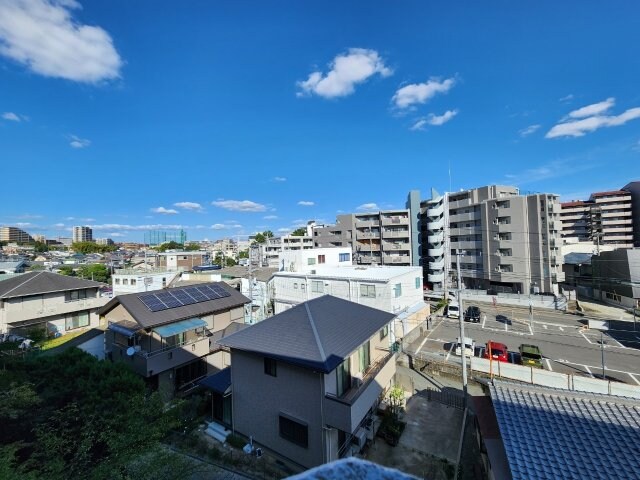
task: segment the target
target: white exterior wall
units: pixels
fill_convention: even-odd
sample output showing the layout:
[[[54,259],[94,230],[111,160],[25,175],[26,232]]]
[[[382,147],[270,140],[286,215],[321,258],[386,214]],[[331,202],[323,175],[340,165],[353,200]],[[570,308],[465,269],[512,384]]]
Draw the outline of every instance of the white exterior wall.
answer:
[[[136,293],[140,293],[148,291],[160,290],[169,284],[179,273],[166,271],[158,272],[143,272],[129,273],[124,274],[118,273],[112,274],[112,287],[114,296],[122,294]]]
[[[315,270],[318,270],[324,267],[336,267],[346,265],[352,265],[352,249],[348,247],[338,247],[334,248],[317,248],[301,250],[284,251],[280,254],[279,271],[310,273]],[[340,255],[348,255],[348,260],[340,261]],[[324,263],[319,263],[319,256],[324,256]]]
[[[392,313],[397,313],[418,303],[423,301],[422,272],[421,267],[406,267],[408,272],[386,279],[370,279],[345,277],[337,278],[335,273],[331,276],[327,276],[320,273],[314,275],[283,272],[276,272],[273,277],[274,315],[300,303],[327,294]],[[362,296],[363,285],[375,286],[375,298]],[[314,292],[312,282],[322,281],[322,292]],[[401,294],[396,296],[396,284],[401,284]],[[418,287],[416,287],[416,279],[418,279]]]

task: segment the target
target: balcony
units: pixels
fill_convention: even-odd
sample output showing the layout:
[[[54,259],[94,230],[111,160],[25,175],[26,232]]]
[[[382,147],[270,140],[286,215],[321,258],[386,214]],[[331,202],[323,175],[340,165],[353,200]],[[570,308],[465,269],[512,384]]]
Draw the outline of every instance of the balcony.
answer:
[[[442,246],[437,246],[439,247],[428,248],[427,251],[429,256],[436,257],[442,257],[444,254],[444,247]]]
[[[440,217],[443,213],[444,211],[444,207],[443,203],[439,203],[441,204],[426,209],[425,213],[427,217]]]
[[[21,322],[29,320],[36,320],[40,318],[44,319],[53,316],[57,316],[80,311],[97,309],[105,305],[109,299],[105,297],[97,297],[65,302],[58,299],[50,299],[53,301],[35,302],[26,302],[14,305],[5,302],[5,312],[8,323]]]
[[[405,264],[410,264],[411,260],[410,255],[399,255],[395,256],[387,255],[383,255],[382,263],[385,265],[390,265],[394,264],[398,265]]]
[[[383,237],[386,238],[409,238],[410,236],[409,231],[407,228],[406,230],[396,231],[389,231],[387,230],[383,231]]]
[[[393,242],[383,241],[382,246],[385,251],[399,251],[405,250],[407,251],[411,249],[411,244],[408,242],[401,242],[403,241]]]
[[[464,213],[452,215],[450,215],[449,220],[449,221],[453,223],[453,222],[457,223],[458,222],[467,222],[474,221],[480,219],[480,214],[475,212],[467,212],[469,213]]]
[[[339,397],[326,393],[323,403],[326,424],[347,432],[352,432],[356,429],[370,409],[377,401],[380,395],[389,384],[396,370],[396,354],[388,353],[369,367],[361,380],[354,378],[355,384],[343,396]]]
[[[375,227],[379,227],[380,224],[378,220],[360,220],[356,219],[355,226],[358,229]]]
[[[375,251],[380,251],[380,245],[375,243],[358,243],[356,247],[358,251],[368,252]]]
[[[409,218],[406,216],[394,216],[390,217],[382,217],[382,225],[384,226],[405,225],[409,225]]]
[[[438,232],[438,233],[427,235],[427,242],[433,244],[442,243],[444,240],[444,233],[442,232]]]
[[[444,280],[444,274],[443,272],[439,272],[437,273],[428,273],[427,278],[429,282],[436,283],[442,283]]]
[[[426,225],[429,230],[440,230],[444,228],[444,220],[442,218],[432,221],[428,221],[427,220]]]
[[[433,270],[443,270],[445,265],[445,263],[443,259],[438,260],[430,261],[428,263],[429,268]]]

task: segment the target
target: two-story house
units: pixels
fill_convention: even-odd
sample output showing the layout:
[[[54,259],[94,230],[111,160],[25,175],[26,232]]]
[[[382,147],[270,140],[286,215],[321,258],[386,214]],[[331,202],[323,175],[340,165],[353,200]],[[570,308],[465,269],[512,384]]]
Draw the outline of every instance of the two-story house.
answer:
[[[94,281],[86,280],[45,271],[27,273],[0,281],[0,333],[14,333],[26,336],[34,329],[45,330],[46,336],[56,336],[80,329],[97,327],[99,323],[98,309],[106,303],[108,299],[100,296],[99,289],[103,284]]]
[[[121,295],[114,298],[99,311],[100,316],[106,320],[105,347],[107,358],[129,364],[133,371],[144,377],[150,387],[158,389],[165,399],[171,398],[175,393],[191,388],[197,380],[220,369],[229,364],[229,355],[215,341],[224,336],[245,326],[245,306],[250,300],[222,281],[156,291]]]
[[[233,430],[301,467],[308,468],[349,455],[374,434],[373,414],[396,372],[395,354],[388,350],[388,337],[393,314],[327,295],[306,302],[221,339],[219,343],[231,349],[231,421]]]

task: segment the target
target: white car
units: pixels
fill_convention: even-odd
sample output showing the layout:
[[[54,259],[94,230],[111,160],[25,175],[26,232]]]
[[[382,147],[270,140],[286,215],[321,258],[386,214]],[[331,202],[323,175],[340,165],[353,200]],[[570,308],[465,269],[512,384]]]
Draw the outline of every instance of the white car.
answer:
[[[446,316],[449,318],[456,318],[456,319],[460,318],[460,308],[458,303],[452,302],[447,307],[447,311]]]
[[[465,356],[469,357],[474,356],[475,352],[475,341],[469,337],[465,337],[464,342]],[[454,351],[455,355],[462,356],[462,343],[460,340],[460,336],[456,340]]]

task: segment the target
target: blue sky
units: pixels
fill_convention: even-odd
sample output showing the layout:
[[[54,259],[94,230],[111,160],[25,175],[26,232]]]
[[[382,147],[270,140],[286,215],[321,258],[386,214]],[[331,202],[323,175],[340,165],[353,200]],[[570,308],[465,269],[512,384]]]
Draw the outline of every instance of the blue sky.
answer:
[[[598,1],[534,2],[402,2],[146,1],[0,0],[0,224],[17,225],[34,234],[68,236],[71,225],[92,225],[95,237],[141,241],[146,228],[184,228],[192,240],[251,234],[266,229],[283,234],[311,219],[331,223],[339,213],[403,207],[409,189],[419,189],[426,199],[432,187],[445,192],[500,182],[530,191],[559,193],[563,200],[586,198],[593,191],[616,189],[640,177],[640,5],[630,1],[610,5]]]

